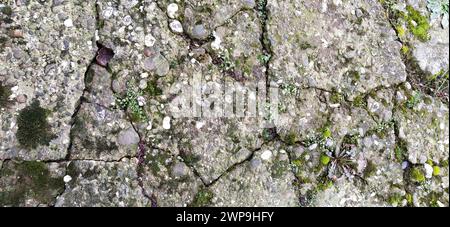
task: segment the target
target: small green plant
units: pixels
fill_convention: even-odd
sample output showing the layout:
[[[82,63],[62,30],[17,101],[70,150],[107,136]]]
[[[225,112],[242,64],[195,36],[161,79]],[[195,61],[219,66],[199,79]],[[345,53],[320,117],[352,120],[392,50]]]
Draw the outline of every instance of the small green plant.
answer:
[[[265,65],[266,64],[270,61],[271,57],[271,55],[269,54],[262,54],[257,57],[260,62]]]
[[[267,1],[268,0],[258,0],[257,3],[256,8],[258,12],[259,17],[263,20],[267,19],[268,16],[266,11]]]
[[[394,148],[395,157],[398,162],[402,162],[405,158],[405,153],[406,153],[403,147],[398,145]]]
[[[410,206],[412,206],[414,201],[413,196],[412,194],[408,193],[405,195],[405,199],[407,200],[407,204]]]
[[[220,64],[220,66],[219,66],[223,71],[227,72],[234,71],[234,70],[236,66],[234,61],[233,63],[232,57],[229,50],[227,49],[223,51],[219,54]]]
[[[420,104],[421,98],[421,93],[417,92],[414,93],[416,94],[411,95],[407,101],[406,103],[406,107],[410,109],[413,109],[419,102]]]
[[[39,101],[34,101],[31,105],[21,110],[17,119],[18,129],[16,135],[19,143],[25,148],[30,149],[34,149],[41,145],[48,145],[51,140],[56,137],[51,133],[51,128],[47,120],[47,117],[50,111],[45,109],[41,107]]]
[[[322,131],[322,137],[325,139],[327,139],[331,137],[332,135],[332,133],[329,127],[325,127]]]
[[[333,91],[330,96],[330,99],[331,103],[336,104],[338,104],[344,101],[345,101],[345,99],[344,95],[341,94],[335,91]]]
[[[428,0],[427,3],[427,7],[430,12],[431,12],[431,16],[429,16],[433,19],[435,18],[437,19],[441,18],[441,24],[444,28],[448,26],[449,14],[449,1],[447,0]]]
[[[143,96],[143,92],[141,90],[137,89],[133,86],[130,86],[125,95],[125,97],[116,97],[116,105],[123,110],[129,110],[131,114],[131,118],[136,121],[140,121],[147,120],[147,117],[143,108],[139,103],[138,98]]]
[[[282,94],[287,95],[292,95],[290,96],[296,95],[299,89],[298,88],[296,85],[290,83],[288,84],[284,84],[280,85],[281,91],[282,89]]]

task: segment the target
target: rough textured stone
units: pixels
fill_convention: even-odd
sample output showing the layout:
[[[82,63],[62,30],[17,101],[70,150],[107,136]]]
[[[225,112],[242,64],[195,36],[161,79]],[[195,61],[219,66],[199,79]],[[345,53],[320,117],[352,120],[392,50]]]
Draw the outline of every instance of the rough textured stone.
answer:
[[[448,28],[441,23],[445,15],[431,15],[427,0],[382,1],[230,0],[179,1],[167,0],[98,0],[94,2],[42,1],[18,1],[0,4],[0,206],[333,206],[448,206],[449,111],[448,105]],[[263,96],[265,89],[278,90],[278,101]],[[240,94],[246,94],[240,109],[226,105],[240,99]],[[192,94],[187,85],[196,86],[202,94]]]
[[[30,1],[29,3],[11,7],[12,15],[2,15],[2,20],[7,20],[11,23],[2,23],[1,28],[2,37],[12,28],[21,26],[22,37],[7,38],[7,46],[3,48],[3,40],[0,55],[1,59],[0,70],[1,83],[12,87],[11,99],[25,95],[28,102],[12,102],[8,108],[0,113],[0,159],[20,158],[27,160],[53,160],[65,158],[70,141],[69,137],[71,116],[83,92],[84,84],[83,78],[87,67],[94,56],[95,44],[94,36],[95,26],[95,7],[93,2],[85,2],[79,3],[66,1],[53,7],[51,1],[42,2]],[[38,100],[43,108],[50,110],[49,117],[49,123],[55,136],[50,142],[48,146],[40,146],[35,149],[24,149],[18,142],[15,135],[17,128],[17,116],[19,111],[34,101]],[[71,27],[64,26],[64,22],[69,19],[73,22]],[[67,12],[61,15],[56,12]]]
[[[125,159],[120,162],[112,163],[108,162],[88,161],[73,161],[68,164],[67,171],[67,175],[71,176],[72,180],[66,184],[65,192],[56,198],[55,206],[74,206],[78,207],[85,206],[95,207],[114,206],[149,206],[149,200],[144,197],[138,184],[136,168],[137,168],[137,159]]]

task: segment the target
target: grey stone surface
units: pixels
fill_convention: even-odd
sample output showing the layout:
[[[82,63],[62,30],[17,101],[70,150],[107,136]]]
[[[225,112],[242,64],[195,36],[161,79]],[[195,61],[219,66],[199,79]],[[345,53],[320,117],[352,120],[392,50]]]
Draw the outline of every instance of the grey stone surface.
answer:
[[[425,0],[402,0],[390,5],[379,1],[229,0],[182,1],[162,0],[101,0],[85,2],[31,0],[0,3],[0,206],[322,206],[448,206],[449,111],[448,106],[448,28],[441,23],[446,14],[432,16]],[[244,103],[245,114],[235,109],[237,116],[220,117],[222,105],[230,102],[251,83],[263,85]],[[280,101],[257,105],[258,114],[277,109],[279,115],[254,116],[249,104],[263,88],[278,88]],[[201,79],[201,96],[184,96],[182,86],[194,84],[193,77]],[[236,95],[220,96],[232,88],[220,87],[226,83],[238,84]],[[201,107],[203,115],[196,115],[198,109],[179,109],[196,103]],[[429,26],[421,38],[414,26]]]

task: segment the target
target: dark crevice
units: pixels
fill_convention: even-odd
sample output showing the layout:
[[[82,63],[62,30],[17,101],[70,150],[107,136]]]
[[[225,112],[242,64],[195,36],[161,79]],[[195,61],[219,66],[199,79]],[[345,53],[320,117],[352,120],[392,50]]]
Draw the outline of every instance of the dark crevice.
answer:
[[[210,187],[220,180],[222,177],[228,174],[234,170],[239,166],[244,164],[252,160],[254,156],[255,153],[261,149],[262,148],[259,148],[255,150],[251,152],[251,153],[248,157],[241,161],[234,164],[228,168],[221,174],[215,179],[208,183],[204,183],[206,187]]]
[[[66,162],[71,161],[71,152],[73,145],[73,140],[72,142],[73,134],[72,130],[75,124],[75,120],[82,106],[86,101],[85,95],[88,90],[88,83],[87,78],[91,67],[97,63],[97,58],[99,53],[98,51],[88,65],[84,74],[83,78],[84,84],[84,88],[71,117],[70,126],[69,138],[70,138],[69,144],[67,150],[65,159],[61,160],[56,160],[52,162]],[[98,1],[96,1],[94,6],[95,10],[95,17],[96,25],[94,33],[92,36],[92,40],[97,39],[95,34],[99,28],[100,24],[99,21],[100,15]],[[98,50],[104,47],[98,42],[96,42]],[[64,189],[61,194],[55,197],[55,200],[66,191],[66,186],[64,186]],[[51,161],[46,161],[47,164],[53,161],[49,160]],[[114,55],[113,51],[111,55]]]

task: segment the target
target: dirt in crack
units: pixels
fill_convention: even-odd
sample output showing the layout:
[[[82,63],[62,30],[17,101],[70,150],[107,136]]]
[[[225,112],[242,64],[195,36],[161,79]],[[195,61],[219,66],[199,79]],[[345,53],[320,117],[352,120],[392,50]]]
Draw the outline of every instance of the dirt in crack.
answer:
[[[156,197],[152,194],[149,194],[145,189],[143,183],[143,165],[145,164],[145,160],[146,148],[145,141],[141,139],[138,146],[138,153],[137,157],[138,159],[137,170],[138,180],[138,184],[142,191],[142,193],[146,198],[150,200],[151,204],[151,207],[156,207],[158,206]]]

